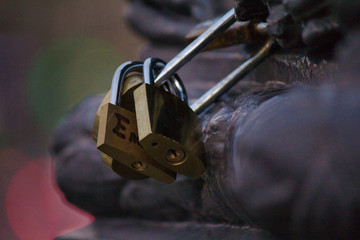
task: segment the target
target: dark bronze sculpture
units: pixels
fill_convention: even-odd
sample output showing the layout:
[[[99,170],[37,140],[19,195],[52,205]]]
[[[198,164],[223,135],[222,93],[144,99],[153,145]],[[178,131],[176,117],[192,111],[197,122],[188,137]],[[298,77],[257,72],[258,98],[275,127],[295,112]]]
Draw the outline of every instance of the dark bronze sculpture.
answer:
[[[214,107],[201,117],[209,170],[199,179],[193,180],[183,177],[171,185],[165,185],[151,180],[131,181],[120,178],[102,165],[99,155],[91,138],[93,119],[102,97],[90,97],[68,114],[64,123],[59,128],[55,136],[52,151],[57,163],[57,180],[69,201],[100,217],[116,217],[120,220],[97,221],[95,228],[103,238],[122,239],[121,234],[128,233],[127,239],[136,238],[147,239],[151,231],[156,233],[156,239],[171,239],[171,233],[183,239],[358,239],[360,235],[358,226],[360,222],[359,133],[360,112],[359,75],[360,34],[357,21],[360,15],[360,3],[356,1],[296,0],[272,1],[236,0],[238,19],[247,20],[255,18],[268,21],[271,35],[276,36],[283,51],[267,60],[234,89],[220,99]],[[224,11],[232,1],[167,1],[161,0],[147,1],[133,0],[129,16],[130,24],[151,41],[143,53],[143,57],[154,55],[169,59],[185,44],[185,36],[196,23],[216,16]],[[181,71],[190,96],[193,100],[246,58],[257,46],[247,45],[204,53]],[[124,224],[130,228],[138,227],[136,232],[124,230]],[[159,28],[154,30],[153,22],[158,23]],[[167,222],[166,229],[158,222]]]

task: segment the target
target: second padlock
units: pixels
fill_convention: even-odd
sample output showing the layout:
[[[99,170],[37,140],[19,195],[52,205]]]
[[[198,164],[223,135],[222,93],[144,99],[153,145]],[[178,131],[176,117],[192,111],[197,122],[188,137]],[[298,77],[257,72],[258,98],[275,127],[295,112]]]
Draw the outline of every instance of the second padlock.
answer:
[[[193,178],[198,177],[205,171],[205,157],[201,126],[197,116],[184,99],[179,98],[173,94],[151,84],[143,83],[133,91],[139,137],[139,141],[141,145],[147,153],[165,167],[173,171]],[[151,67],[161,66],[165,66],[164,62],[158,59],[147,59],[153,63],[149,64],[145,61],[144,67]],[[155,69],[150,69],[150,71],[144,71],[144,78],[149,77],[145,74],[153,74]],[[174,79],[175,82],[182,82]],[[152,80],[155,77],[150,76]]]

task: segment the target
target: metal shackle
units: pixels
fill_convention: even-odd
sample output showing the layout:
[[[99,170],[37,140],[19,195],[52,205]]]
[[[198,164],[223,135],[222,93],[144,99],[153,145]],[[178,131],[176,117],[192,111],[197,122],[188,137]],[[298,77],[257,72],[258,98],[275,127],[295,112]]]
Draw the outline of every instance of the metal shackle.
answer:
[[[115,71],[112,82],[111,88],[110,103],[114,105],[120,106],[121,102],[121,93],[123,92],[124,86],[124,82],[127,75],[132,72],[142,73],[143,69],[143,63],[138,61],[128,61],[119,66],[117,70]]]
[[[147,84],[158,86],[155,81],[156,76],[157,76],[166,65],[166,62],[158,58],[157,58],[152,57],[145,60],[144,65],[143,74],[144,72],[144,82],[149,83]],[[174,74],[168,79],[159,85],[161,86],[160,87],[164,89],[164,90],[172,93],[179,98],[188,105],[188,99],[186,89],[181,79],[178,75],[179,74]],[[156,73],[157,70],[159,73]]]

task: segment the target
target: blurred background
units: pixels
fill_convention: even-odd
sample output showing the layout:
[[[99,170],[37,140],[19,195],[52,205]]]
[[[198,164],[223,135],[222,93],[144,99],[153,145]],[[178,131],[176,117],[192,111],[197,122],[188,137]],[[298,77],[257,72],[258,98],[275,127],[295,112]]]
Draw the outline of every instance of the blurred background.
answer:
[[[96,1],[92,0],[54,0],[50,1],[44,0],[29,1],[25,0],[1,0],[0,5],[0,170],[0,239],[34,239],[38,240],[47,239],[88,224],[92,221],[93,217],[77,209],[66,202],[54,182],[48,149],[54,129],[68,110],[86,96],[104,92],[110,88],[112,76],[117,66],[126,60],[135,60],[145,41],[129,30],[124,20],[127,3],[123,0]]]

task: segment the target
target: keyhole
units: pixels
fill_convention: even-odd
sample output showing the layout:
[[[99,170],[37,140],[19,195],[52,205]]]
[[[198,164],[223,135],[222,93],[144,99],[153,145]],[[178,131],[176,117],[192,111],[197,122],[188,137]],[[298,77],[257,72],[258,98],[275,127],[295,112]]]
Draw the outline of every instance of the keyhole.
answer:
[[[137,162],[133,162],[131,165],[133,169],[134,168],[136,170],[143,170],[147,168],[147,164],[140,161],[135,161]]]
[[[175,150],[171,149],[169,151],[170,154],[173,154],[173,158],[176,158],[178,156]]]
[[[180,150],[169,149],[166,153],[165,156],[166,160],[172,163],[177,163],[183,161],[185,157],[185,155],[184,151]]]

